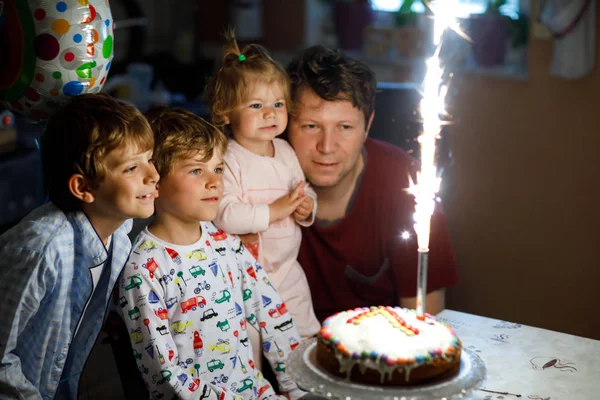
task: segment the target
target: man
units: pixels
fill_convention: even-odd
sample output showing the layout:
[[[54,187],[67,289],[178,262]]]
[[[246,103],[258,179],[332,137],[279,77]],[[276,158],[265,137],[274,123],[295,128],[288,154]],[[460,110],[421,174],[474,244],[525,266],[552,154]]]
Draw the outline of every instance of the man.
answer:
[[[317,318],[321,321],[328,316],[341,310],[372,305],[398,305],[413,309],[416,305],[417,269],[417,243],[414,235],[408,240],[401,238],[404,231],[413,232],[414,198],[406,192],[411,174],[414,179],[418,164],[406,152],[389,144],[368,138],[369,129],[373,120],[376,80],[373,72],[365,65],[335,51],[316,46],[308,49],[288,67],[292,88],[293,110],[288,127],[289,140],[296,152],[305,175],[318,194],[317,220],[313,226],[304,229],[299,261],[307,274]],[[457,271],[441,206],[437,204],[432,223],[426,305],[426,312],[436,314],[445,308],[444,288],[457,283]]]

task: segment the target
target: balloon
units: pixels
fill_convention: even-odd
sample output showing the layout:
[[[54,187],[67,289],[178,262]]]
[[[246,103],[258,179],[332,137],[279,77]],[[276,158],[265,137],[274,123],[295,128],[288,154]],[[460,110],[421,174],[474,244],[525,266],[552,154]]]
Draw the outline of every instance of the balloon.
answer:
[[[100,91],[105,82],[114,53],[113,22],[108,0],[2,0],[0,4],[0,105],[35,119],[47,119],[58,106],[68,101],[71,97],[86,93],[96,93]]]

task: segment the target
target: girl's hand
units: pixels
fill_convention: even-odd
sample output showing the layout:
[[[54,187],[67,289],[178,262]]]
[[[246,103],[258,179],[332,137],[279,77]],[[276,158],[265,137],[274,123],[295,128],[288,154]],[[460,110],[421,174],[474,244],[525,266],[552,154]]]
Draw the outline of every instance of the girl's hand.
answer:
[[[305,199],[307,197],[304,191],[305,182],[300,182],[290,193],[279,198],[269,205],[269,209],[270,213],[269,218],[269,224],[283,219],[291,215]]]
[[[304,200],[300,204],[296,209],[293,214],[293,218],[298,222],[302,222],[307,220],[311,216],[313,209],[314,205],[314,201],[310,196],[305,196]]]

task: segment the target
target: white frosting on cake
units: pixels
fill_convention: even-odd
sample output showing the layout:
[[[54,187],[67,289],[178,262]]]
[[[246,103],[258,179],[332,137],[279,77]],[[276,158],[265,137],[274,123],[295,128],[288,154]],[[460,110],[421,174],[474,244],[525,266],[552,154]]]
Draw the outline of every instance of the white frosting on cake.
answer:
[[[329,318],[328,330],[333,337],[342,344],[350,355],[354,353],[360,355],[364,352],[375,353],[378,360],[384,354],[387,358],[400,359],[414,359],[428,354],[432,351],[439,350],[443,352],[451,345],[454,336],[448,328],[431,318],[427,318],[423,321],[418,320],[414,311],[400,308],[394,308],[387,311],[398,314],[408,325],[418,329],[418,334],[410,336],[394,326],[385,315],[378,314],[367,317],[357,324],[347,321],[353,317],[366,312],[362,309],[343,312]]]
[[[411,371],[425,364],[450,362],[459,354],[460,342],[451,328],[438,322],[434,318],[427,315],[422,321],[417,318],[415,310],[404,309],[399,307],[379,306],[380,307],[360,308],[338,313],[326,319],[320,332],[321,340],[330,344],[339,365],[339,372],[349,377],[354,367],[357,366],[360,373],[364,374],[367,369],[375,370],[380,374],[381,382],[392,379],[395,370],[404,375],[405,381],[409,382]]]

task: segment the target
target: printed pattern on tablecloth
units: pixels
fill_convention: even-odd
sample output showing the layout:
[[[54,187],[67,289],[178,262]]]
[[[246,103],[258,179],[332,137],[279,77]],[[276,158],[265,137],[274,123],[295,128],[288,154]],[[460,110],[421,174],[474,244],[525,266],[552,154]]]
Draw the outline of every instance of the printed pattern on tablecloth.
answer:
[[[447,323],[453,327],[464,347],[473,351],[484,360],[487,371],[487,378],[480,390],[473,392],[467,399],[486,400],[521,398],[531,400],[586,400],[597,397],[600,392],[600,382],[596,377],[600,363],[600,341],[575,336],[510,322],[487,318],[449,310],[445,310],[437,316],[439,321]]]

